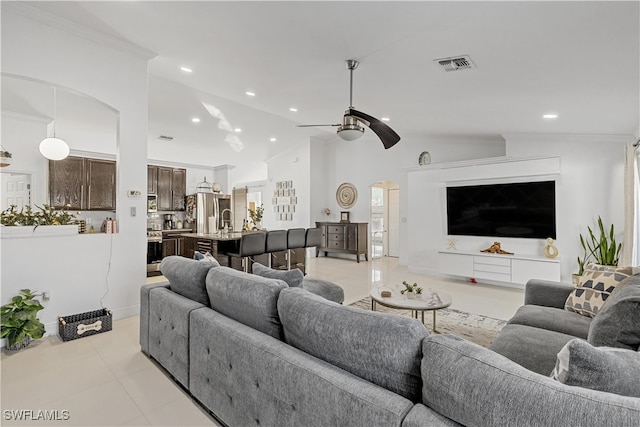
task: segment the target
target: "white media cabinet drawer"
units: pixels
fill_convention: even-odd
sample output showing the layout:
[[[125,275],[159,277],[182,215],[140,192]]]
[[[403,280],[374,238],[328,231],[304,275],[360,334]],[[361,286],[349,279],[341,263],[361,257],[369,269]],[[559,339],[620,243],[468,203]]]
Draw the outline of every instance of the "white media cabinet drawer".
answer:
[[[440,273],[450,275],[512,283],[523,285],[532,278],[555,281],[561,281],[561,271],[559,259],[550,259],[542,257],[493,254],[482,254],[463,252],[439,251],[438,256]]]

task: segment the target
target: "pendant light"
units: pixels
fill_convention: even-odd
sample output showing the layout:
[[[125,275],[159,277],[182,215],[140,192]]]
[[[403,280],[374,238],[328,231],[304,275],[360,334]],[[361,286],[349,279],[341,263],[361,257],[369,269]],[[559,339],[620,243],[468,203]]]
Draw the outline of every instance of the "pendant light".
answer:
[[[65,158],[69,155],[70,151],[68,144],[64,140],[57,138],[56,139],[55,130],[57,115],[57,104],[56,89],[54,86],[54,112],[53,133],[53,137],[48,137],[43,140],[42,141],[39,146],[39,150],[44,157],[51,160],[61,160]]]

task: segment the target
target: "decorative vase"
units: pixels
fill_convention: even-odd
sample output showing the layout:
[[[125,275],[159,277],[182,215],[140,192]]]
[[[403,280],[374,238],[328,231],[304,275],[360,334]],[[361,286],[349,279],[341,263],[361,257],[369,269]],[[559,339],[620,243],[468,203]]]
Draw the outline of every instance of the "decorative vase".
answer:
[[[254,226],[257,230],[261,230],[262,229],[261,225],[261,221],[256,221],[255,223],[254,221]]]
[[[416,293],[415,297],[418,299],[422,299],[423,294],[421,293]]]
[[[408,299],[415,299],[416,297],[415,293],[411,291],[408,291],[404,294],[406,295]]]
[[[31,341],[32,341],[31,337],[27,336],[25,336],[23,340],[13,344],[14,345],[7,345],[6,348],[9,351],[16,351],[20,350],[29,346]]]

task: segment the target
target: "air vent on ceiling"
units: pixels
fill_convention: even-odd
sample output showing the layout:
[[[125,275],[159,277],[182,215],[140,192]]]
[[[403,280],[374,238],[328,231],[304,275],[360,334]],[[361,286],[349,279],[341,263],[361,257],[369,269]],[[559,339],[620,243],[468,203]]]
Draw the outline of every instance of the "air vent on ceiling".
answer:
[[[448,72],[461,70],[475,68],[475,66],[471,59],[468,55],[463,55],[461,56],[438,59],[435,60],[444,70]]]
[[[160,140],[167,141],[173,141],[174,137],[171,136],[161,135],[159,137]]]

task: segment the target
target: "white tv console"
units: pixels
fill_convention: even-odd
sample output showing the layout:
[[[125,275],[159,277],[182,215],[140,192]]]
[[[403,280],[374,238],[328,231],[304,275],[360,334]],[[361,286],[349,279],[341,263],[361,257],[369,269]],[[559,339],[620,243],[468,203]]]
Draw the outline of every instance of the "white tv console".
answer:
[[[442,250],[438,252],[439,270],[441,274],[460,276],[477,279],[481,279],[523,285],[531,278],[555,281],[561,281],[561,266],[559,258],[552,259],[530,255],[510,255],[476,252],[454,251]]]

